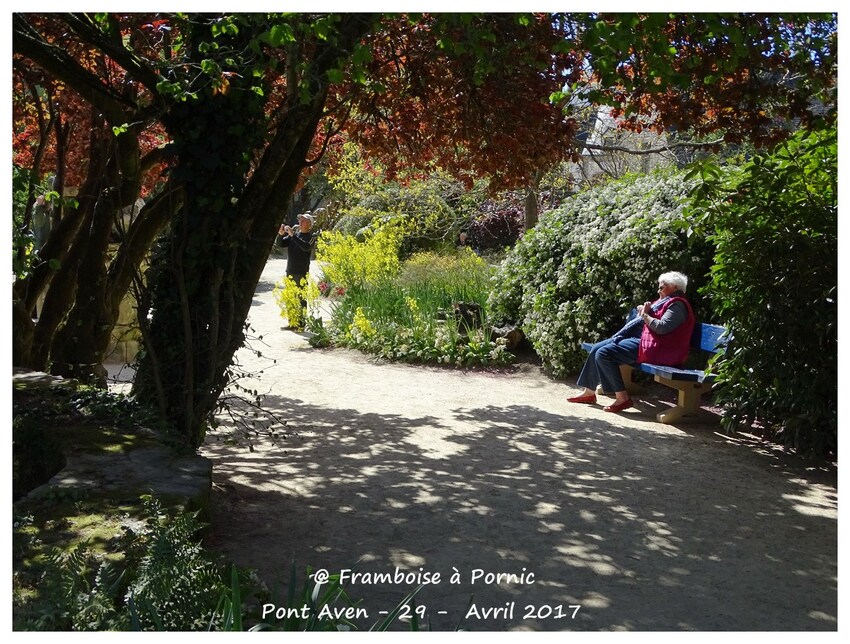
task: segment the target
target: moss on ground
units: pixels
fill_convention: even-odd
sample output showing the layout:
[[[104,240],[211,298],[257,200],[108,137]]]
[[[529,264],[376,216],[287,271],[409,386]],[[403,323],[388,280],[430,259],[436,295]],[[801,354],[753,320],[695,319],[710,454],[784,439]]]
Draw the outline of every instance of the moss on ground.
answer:
[[[46,482],[65,467],[69,457],[75,454],[114,455],[120,457],[134,450],[168,445],[175,454],[184,451],[183,445],[157,427],[155,417],[126,398],[79,386],[72,382],[51,380],[46,377],[20,382],[13,377],[13,492],[15,496],[13,527],[13,625],[16,630],[43,628],[57,623],[51,612],[57,587],[49,581],[56,573],[57,563],[85,550],[88,563],[105,560],[119,564],[132,544],[127,530],[141,527],[146,517],[141,497],[145,490],[102,491],[79,486],[44,486]],[[207,508],[192,507],[197,500],[158,494],[160,503],[174,513]]]

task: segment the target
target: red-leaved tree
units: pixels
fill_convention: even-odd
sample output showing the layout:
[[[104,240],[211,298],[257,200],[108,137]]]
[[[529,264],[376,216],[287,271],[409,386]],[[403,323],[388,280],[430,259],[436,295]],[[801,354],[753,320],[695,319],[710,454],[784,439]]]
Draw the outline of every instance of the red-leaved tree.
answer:
[[[487,174],[495,185],[528,187],[542,168],[576,153],[574,110],[605,102],[660,126],[695,127],[702,132],[721,130],[730,141],[750,133],[761,143],[781,137],[791,123],[814,123],[809,98],[820,97],[824,117],[831,118],[829,90],[834,87],[835,17],[729,15],[721,17],[473,14],[395,15],[347,14],[217,14],[191,15],[17,14],[12,21],[16,65],[32,69],[75,93],[91,108],[86,179],[81,185],[78,206],[67,213],[42,250],[47,268],[79,266],[72,301],[45,312],[67,321],[43,342],[22,346],[15,356],[34,355],[70,373],[84,375],[102,358],[101,344],[80,342],[82,332],[101,335],[109,326],[115,302],[159,226],[167,225],[153,247],[140,314],[145,340],[133,389],[139,397],[154,403],[192,446],[198,446],[224,385],[233,354],[241,345],[252,296],[286,207],[304,172],[342,132],[382,158],[387,168],[438,166],[464,177]],[[163,186],[132,225],[118,251],[127,259],[106,263],[107,221],[139,195],[155,160],[168,163],[157,175]],[[15,286],[16,328],[27,326],[35,280]]]

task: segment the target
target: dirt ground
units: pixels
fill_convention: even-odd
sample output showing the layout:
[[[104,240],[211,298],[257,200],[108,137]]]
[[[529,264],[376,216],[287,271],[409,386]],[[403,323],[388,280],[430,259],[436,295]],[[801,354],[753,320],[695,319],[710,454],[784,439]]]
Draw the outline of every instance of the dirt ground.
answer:
[[[499,372],[464,371],[380,363],[353,351],[312,349],[304,336],[285,329],[272,295],[273,284],[284,273],[284,260],[271,258],[259,286],[250,319],[260,356],[244,349],[238,358],[253,377],[240,383],[265,395],[265,407],[288,421],[289,437],[276,443],[258,437],[252,449],[228,442],[222,429],[211,435],[201,452],[214,461],[213,546],[240,565],[250,567],[283,597],[293,557],[301,579],[307,566],[333,574],[349,570],[349,594],[362,600],[356,624],[363,630],[379,620],[420,581],[426,582],[417,604],[433,630],[451,630],[459,623],[469,631],[594,631],[837,630],[837,492],[835,471],[814,468],[745,436],[727,437],[716,424],[665,426],[653,421],[660,403],[649,395],[621,415],[565,401],[576,387],[550,378],[532,363]]]

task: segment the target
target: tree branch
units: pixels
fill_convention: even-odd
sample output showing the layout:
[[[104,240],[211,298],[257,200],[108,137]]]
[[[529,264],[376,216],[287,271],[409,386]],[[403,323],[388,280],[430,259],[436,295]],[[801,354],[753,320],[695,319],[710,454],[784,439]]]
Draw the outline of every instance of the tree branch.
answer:
[[[27,58],[57,78],[64,81],[100,111],[111,125],[120,125],[126,120],[128,111],[135,111],[138,106],[115,92],[101,81],[98,77],[81,66],[65,49],[47,42],[26,20],[21,14],[13,14],[13,52]]]
[[[118,31],[118,38],[110,38],[109,35],[95,25],[88,14],[65,14],[64,21],[82,40],[95,46],[126,70],[132,77],[151,91],[154,96],[158,96],[156,87],[161,78],[138,57],[124,47]]]
[[[600,145],[583,142],[577,139],[572,139],[578,149],[585,148],[583,149],[611,152],[621,152],[636,155],[640,155],[657,154],[670,151],[676,148],[698,148],[715,147],[723,144],[723,138],[712,141],[699,143],[697,142],[678,142],[655,148],[647,149],[636,149],[625,146],[611,145]]]

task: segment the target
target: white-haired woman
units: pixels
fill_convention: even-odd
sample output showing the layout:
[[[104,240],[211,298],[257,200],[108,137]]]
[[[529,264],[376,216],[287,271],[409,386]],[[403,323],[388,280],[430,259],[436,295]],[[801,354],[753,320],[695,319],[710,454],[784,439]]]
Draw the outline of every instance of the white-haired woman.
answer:
[[[685,297],[688,280],[684,274],[677,272],[665,272],[658,277],[659,298],[654,302],[647,302],[637,307],[637,315],[613,336],[594,345],[577,380],[577,384],[585,388],[581,394],[567,399],[575,403],[596,403],[596,386],[601,384],[604,391],[615,392],[615,402],[603,408],[607,412],[617,412],[632,407],[632,402],[621,375],[620,365],[643,362],[673,366],[683,365],[688,354],[695,318],[690,304]]]

